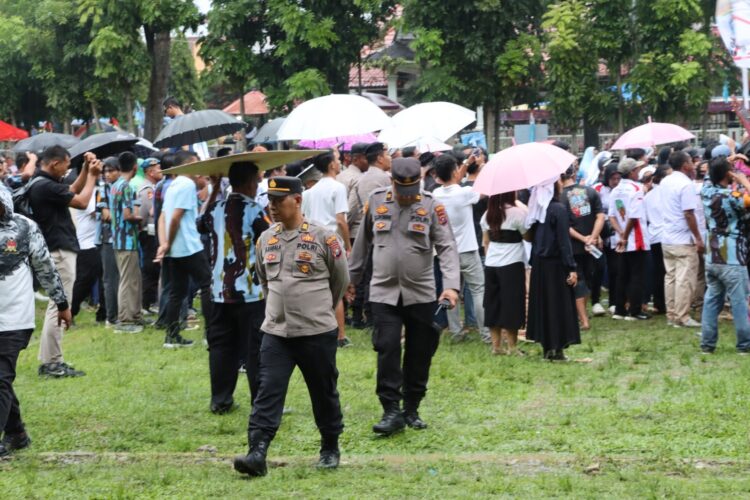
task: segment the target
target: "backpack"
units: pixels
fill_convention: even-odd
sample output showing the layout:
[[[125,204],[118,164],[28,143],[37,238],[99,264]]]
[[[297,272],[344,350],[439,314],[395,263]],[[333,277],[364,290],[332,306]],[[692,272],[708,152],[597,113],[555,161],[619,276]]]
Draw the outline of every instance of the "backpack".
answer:
[[[38,182],[42,177],[34,177],[24,185],[12,191],[12,197],[15,214],[16,213],[32,219],[33,214],[29,194],[32,186]]]

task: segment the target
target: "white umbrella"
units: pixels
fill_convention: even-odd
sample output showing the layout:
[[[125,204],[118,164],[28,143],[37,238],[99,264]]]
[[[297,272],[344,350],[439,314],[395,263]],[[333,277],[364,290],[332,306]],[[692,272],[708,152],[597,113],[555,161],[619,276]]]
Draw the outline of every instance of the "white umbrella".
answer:
[[[370,100],[354,94],[334,94],[317,98],[304,102],[292,111],[279,129],[277,135],[278,140],[317,140],[326,138],[364,134],[390,127],[391,119],[376,105]]]
[[[445,141],[472,123],[476,121],[476,112],[458,105],[447,102],[431,102],[414,105],[398,113],[392,118],[393,127],[383,131],[379,137],[380,141],[394,146],[399,143],[410,143],[424,137],[430,137],[441,141]]]
[[[422,137],[418,139],[410,142],[401,146],[392,146],[388,142],[389,147],[398,147],[402,148],[412,146],[416,147],[421,152],[433,152],[448,151],[454,148],[450,145],[433,137]]]

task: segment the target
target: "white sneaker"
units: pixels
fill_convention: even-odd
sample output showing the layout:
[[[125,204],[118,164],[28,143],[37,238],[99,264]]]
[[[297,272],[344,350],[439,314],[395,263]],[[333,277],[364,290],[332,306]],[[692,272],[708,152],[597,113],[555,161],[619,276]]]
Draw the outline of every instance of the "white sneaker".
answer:
[[[689,319],[683,323],[679,324],[680,323],[675,323],[674,327],[679,328],[699,328],[702,326],[700,322],[698,322],[691,318],[687,318]]]
[[[609,307],[609,312],[610,314],[614,314],[616,310],[616,307],[613,305]]]
[[[612,317],[612,319],[616,320],[620,320],[627,319],[627,318],[621,315],[613,314]]]
[[[600,303],[597,303],[592,306],[592,312],[594,316],[604,316],[606,313],[606,311]]]

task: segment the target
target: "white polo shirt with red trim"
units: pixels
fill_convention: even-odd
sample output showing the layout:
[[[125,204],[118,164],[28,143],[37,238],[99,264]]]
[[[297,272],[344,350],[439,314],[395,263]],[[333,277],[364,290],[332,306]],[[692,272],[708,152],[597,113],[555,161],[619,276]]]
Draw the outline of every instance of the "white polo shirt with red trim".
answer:
[[[613,189],[609,197],[609,207],[608,216],[615,217],[623,232],[629,219],[634,219],[633,229],[630,233],[625,251],[644,251],[651,250],[647,230],[647,221],[644,200],[646,192],[640,183],[627,179],[622,179],[617,187]],[[619,237],[612,237],[612,246],[615,247]]]

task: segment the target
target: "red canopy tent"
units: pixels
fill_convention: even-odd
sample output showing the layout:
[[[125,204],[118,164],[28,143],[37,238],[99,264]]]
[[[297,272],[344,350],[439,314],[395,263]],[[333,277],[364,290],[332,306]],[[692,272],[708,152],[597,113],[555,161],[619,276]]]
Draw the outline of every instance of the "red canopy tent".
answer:
[[[15,127],[1,120],[0,121],[0,141],[16,141],[27,138],[29,137],[29,133],[24,130]]]
[[[245,115],[261,115],[268,114],[269,110],[266,101],[266,97],[262,92],[253,90],[244,95],[244,99]],[[225,112],[234,115],[240,115],[240,100],[238,99],[222,110]]]

